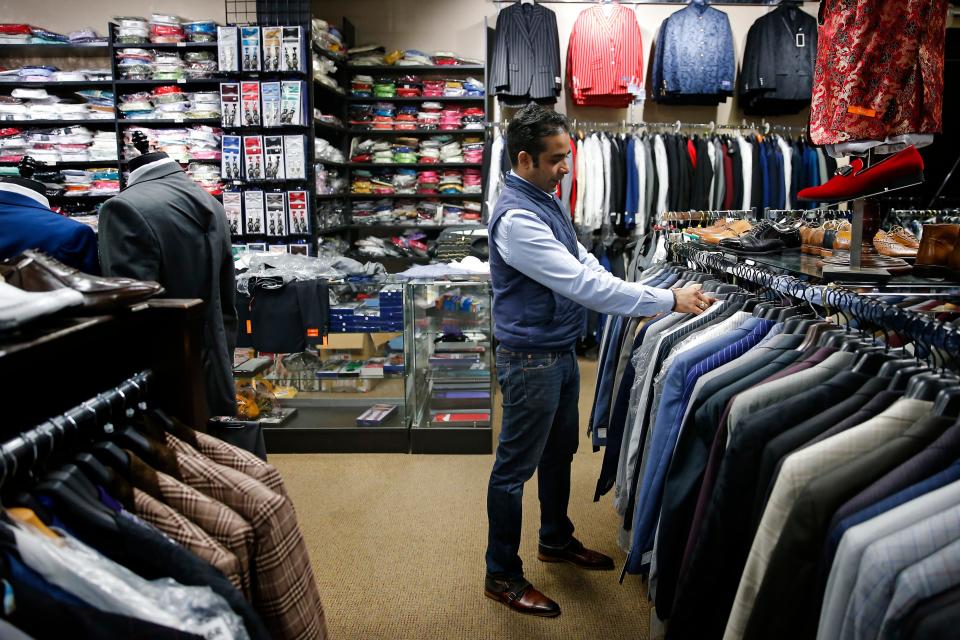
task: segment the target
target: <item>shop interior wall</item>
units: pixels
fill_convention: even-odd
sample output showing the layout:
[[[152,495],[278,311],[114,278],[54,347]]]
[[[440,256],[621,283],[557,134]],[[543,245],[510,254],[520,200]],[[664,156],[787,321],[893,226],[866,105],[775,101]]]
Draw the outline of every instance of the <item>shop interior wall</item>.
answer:
[[[339,26],[345,17],[355,26],[358,44],[377,43],[389,48],[418,48],[426,51],[451,50],[463,55],[480,58],[485,56],[484,17],[494,27],[499,8],[511,3],[482,0],[313,0],[313,14]],[[685,107],[659,105],[648,99],[630,110],[578,107],[572,104],[564,89],[556,108],[580,120],[612,122],[624,120],[657,122],[664,121],[739,123],[743,117],[756,122],[760,119],[744,116],[734,96],[717,107]],[[623,5],[635,10],[642,35],[644,49],[645,77],[649,76],[651,46],[662,21],[684,6],[676,4],[639,4],[623,1]],[[756,19],[775,8],[764,6],[716,5],[729,16],[739,71],[748,30]],[[570,34],[578,15],[593,4],[589,1],[545,4],[557,14],[562,70],[565,75],[566,50]],[[809,114],[805,111],[797,115],[767,118],[770,122],[806,126]],[[805,1],[802,9],[815,16],[820,3]]]
[[[109,21],[118,16],[136,16],[149,18],[152,12],[177,15],[183,18],[193,20],[211,19],[222,24],[225,20],[225,0],[0,0],[0,22],[23,22],[64,34],[85,27],[91,27],[101,36],[106,35]]]

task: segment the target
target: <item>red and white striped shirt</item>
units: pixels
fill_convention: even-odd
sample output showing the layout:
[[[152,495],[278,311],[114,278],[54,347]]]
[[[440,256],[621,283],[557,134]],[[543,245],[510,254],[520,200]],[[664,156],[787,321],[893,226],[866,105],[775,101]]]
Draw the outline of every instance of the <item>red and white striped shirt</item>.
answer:
[[[579,14],[571,33],[568,46],[567,68],[568,84],[574,101],[578,104],[606,106],[619,101],[612,96],[622,96],[624,107],[631,99],[628,88],[631,84],[639,87],[643,77],[643,59],[641,34],[634,11],[617,4],[587,8]]]

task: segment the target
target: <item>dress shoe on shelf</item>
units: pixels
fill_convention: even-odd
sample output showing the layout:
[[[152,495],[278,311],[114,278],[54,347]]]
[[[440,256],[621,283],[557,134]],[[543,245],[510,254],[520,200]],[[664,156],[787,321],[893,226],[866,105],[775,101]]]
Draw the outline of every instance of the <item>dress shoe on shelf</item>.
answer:
[[[82,296],[82,308],[88,312],[103,312],[135,303],[163,293],[163,287],[156,282],[135,280],[130,278],[110,278],[88,275],[64,264],[38,251],[26,250],[21,255],[3,262],[0,266],[0,275],[8,282],[26,291],[43,292],[66,288],[79,292]]]
[[[873,195],[922,183],[924,166],[922,158],[915,147],[911,146],[901,151],[885,157],[868,167],[863,159],[858,157],[851,160],[850,165],[838,169],[836,175],[824,184],[799,190],[797,197],[801,200],[824,202],[840,202]]]
[[[956,269],[960,271],[960,256],[953,258],[957,254],[960,241],[960,225],[956,224],[924,224],[913,273],[922,277],[929,277],[946,276],[952,259],[956,262]]]
[[[704,243],[715,245],[724,239],[734,239],[747,232],[752,228],[752,224],[748,221],[744,220],[735,220],[714,232],[701,234],[700,238]]]
[[[908,247],[895,240],[893,236],[882,230],[878,231],[873,240],[873,246],[880,255],[890,257],[905,259],[912,259],[916,257],[917,253],[917,249]]]
[[[715,232],[726,226],[731,221],[725,218],[722,218],[707,227],[690,227],[684,230],[686,234],[697,236],[699,237],[705,233],[710,233]]]
[[[6,330],[19,327],[37,318],[53,314],[65,308],[82,305],[83,295],[71,289],[62,289],[46,292],[28,292],[0,280],[0,330]]]
[[[719,243],[719,248],[740,253],[759,254],[774,253],[790,249],[800,248],[801,244],[799,229],[798,225],[780,225],[768,220],[762,220],[749,231],[737,238],[722,239]]]
[[[612,570],[614,566],[613,559],[599,552],[588,549],[580,542],[574,538],[564,547],[559,549],[545,546],[541,544],[538,548],[538,559],[544,562],[567,562],[582,568],[594,570]]]
[[[889,233],[893,240],[905,246],[915,250],[919,249],[919,241],[912,232],[900,226],[896,226]]]
[[[843,220],[837,223],[836,227],[830,236],[829,243],[825,234],[824,243],[821,252],[821,257],[830,257],[836,252],[848,252],[850,247],[852,235],[852,224],[848,221]]]
[[[823,227],[820,223],[815,223],[810,225],[805,225],[800,228],[801,244],[801,252],[805,254],[816,255],[819,257],[825,231]]]
[[[560,615],[561,611],[559,605],[532,586],[529,582],[522,578],[511,580],[500,580],[487,575],[485,582],[484,594],[489,598],[502,603],[514,610],[524,614],[542,617],[555,617]]]

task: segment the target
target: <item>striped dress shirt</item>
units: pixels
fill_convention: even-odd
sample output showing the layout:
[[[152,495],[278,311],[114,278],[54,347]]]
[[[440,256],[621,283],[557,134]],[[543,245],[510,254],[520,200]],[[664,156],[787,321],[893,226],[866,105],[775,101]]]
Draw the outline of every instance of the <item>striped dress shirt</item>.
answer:
[[[944,548],[960,536],[960,504],[907,526],[903,529],[871,543],[863,553],[852,595],[849,600],[840,638],[877,639],[881,625],[892,599],[898,576],[907,568],[930,555]]]
[[[815,477],[837,467],[903,433],[917,420],[930,412],[933,402],[910,399],[902,399],[874,418],[828,439],[791,454],[786,458],[776,479],[750,550],[723,638],[727,640],[742,638],[766,570],[791,508],[807,483]],[[801,376],[813,370],[796,374]]]
[[[643,79],[643,50],[641,32],[633,11],[618,4],[588,8],[581,12],[573,26],[568,45],[567,72],[569,85],[574,102],[582,106],[626,107],[632,99],[629,89],[631,85],[639,87]]]

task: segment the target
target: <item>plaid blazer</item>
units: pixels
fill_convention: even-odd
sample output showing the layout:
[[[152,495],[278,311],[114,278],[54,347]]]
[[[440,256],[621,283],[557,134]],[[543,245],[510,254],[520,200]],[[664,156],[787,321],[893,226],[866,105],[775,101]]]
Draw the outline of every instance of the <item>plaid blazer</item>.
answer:
[[[165,503],[189,519],[236,556],[240,566],[239,576],[241,592],[248,601],[253,601],[251,560],[254,554],[254,531],[250,524],[234,511],[226,506],[193,488],[165,474],[157,472],[157,481],[162,498]]]
[[[327,633],[324,613],[306,546],[290,502],[257,480],[237,470],[214,462],[174,436],[166,434],[167,443],[176,452],[179,469],[186,483],[232,509],[250,523],[255,535],[255,553],[253,559],[253,603],[274,638],[289,640],[309,640],[326,638]]]
[[[196,431],[197,449],[200,453],[221,465],[240,471],[256,479],[283,497],[288,497],[281,475],[275,467],[265,462],[253,454],[213,436]]]
[[[221,571],[234,586],[241,590],[242,583],[240,578],[241,568],[239,561],[235,555],[226,549],[206,532],[183,515],[139,489],[134,488],[133,493],[135,514],[182,546]]]

